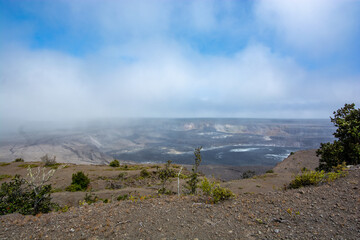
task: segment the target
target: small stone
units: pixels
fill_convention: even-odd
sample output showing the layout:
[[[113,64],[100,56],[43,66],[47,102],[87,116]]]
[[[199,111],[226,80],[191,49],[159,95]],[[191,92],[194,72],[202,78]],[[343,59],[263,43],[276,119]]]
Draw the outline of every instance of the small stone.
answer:
[[[275,229],[274,231],[275,233],[279,233],[281,231],[279,229]]]
[[[75,232],[75,231],[72,227],[70,230],[71,232]]]
[[[263,233],[260,231],[258,231],[258,234],[261,235]]]

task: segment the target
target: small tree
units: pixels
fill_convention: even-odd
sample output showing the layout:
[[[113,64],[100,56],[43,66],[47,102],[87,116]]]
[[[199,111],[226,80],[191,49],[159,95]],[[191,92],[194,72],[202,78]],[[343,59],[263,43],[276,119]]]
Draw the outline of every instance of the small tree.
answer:
[[[45,171],[45,168],[39,168],[34,173],[29,166],[28,170],[28,174],[26,179],[21,178],[19,175],[16,175],[14,179],[9,183],[2,183],[0,191],[0,215],[16,212],[23,214],[32,214],[34,215],[41,212],[46,213],[50,211],[57,204],[51,203],[51,185],[46,184],[53,175],[55,171],[53,169],[48,172]]]
[[[119,161],[115,159],[111,162],[110,163],[109,165],[112,167],[119,167],[120,165]]]
[[[66,188],[67,191],[75,192],[76,191],[81,191],[86,190],[88,186],[90,183],[90,179],[81,171],[78,172],[72,175],[72,181],[71,185]]]
[[[196,194],[196,190],[198,182],[199,182],[198,175],[198,168],[202,160],[200,150],[201,152],[202,147],[197,147],[194,152],[195,158],[195,162],[192,169],[192,174],[191,172],[190,178],[187,182],[188,186],[186,187],[189,189],[189,193],[192,194]]]
[[[338,139],[331,143],[321,143],[320,147],[317,151],[317,156],[320,156],[320,160],[318,169],[320,170],[331,171],[333,167],[343,163],[357,165],[355,164],[360,164],[360,109],[355,109],[355,103],[351,104],[345,104],[344,107],[333,112],[335,118],[331,118],[331,122],[338,128],[333,135]]]
[[[41,212],[47,212],[51,210],[46,207],[50,206],[50,202],[51,198],[50,197],[51,185],[46,185],[46,184],[54,174],[56,170],[52,169],[50,171],[46,172],[45,168],[40,168],[40,167],[33,173],[31,168],[29,165],[28,169],[28,173],[26,181],[31,188],[32,188],[33,193],[33,198],[34,202],[33,205],[34,209],[34,213]],[[44,205],[46,206],[44,209]]]
[[[168,160],[166,164],[165,163],[165,168],[160,170],[158,174],[159,179],[161,180],[162,186],[161,188],[158,192],[162,194],[167,193],[165,186],[167,182],[171,177],[175,177],[175,173],[173,169],[169,168],[171,167],[171,160]]]

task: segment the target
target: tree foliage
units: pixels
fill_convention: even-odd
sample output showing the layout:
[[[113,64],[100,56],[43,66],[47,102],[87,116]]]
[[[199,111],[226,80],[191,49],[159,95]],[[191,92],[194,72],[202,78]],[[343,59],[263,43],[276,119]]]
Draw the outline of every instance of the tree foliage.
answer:
[[[70,191],[73,192],[78,191],[82,191],[86,190],[88,186],[90,183],[90,179],[81,171],[78,172],[73,174],[72,177],[72,181],[71,185],[66,188],[66,191]]]
[[[214,182],[211,183],[205,176],[200,185],[201,190],[202,190],[204,195],[207,196],[211,203],[216,203],[232,198],[230,197],[234,197],[234,194],[229,189],[221,187],[219,184],[217,184]]]
[[[337,129],[333,135],[337,139],[332,143],[321,143],[320,147],[317,151],[317,156],[320,156],[319,170],[331,171],[333,167],[338,165],[344,162],[349,165],[353,165],[360,164],[360,109],[356,109],[354,103],[350,104],[345,104],[344,107],[333,112],[334,116],[330,121],[334,124]]]
[[[192,174],[191,172],[190,178],[187,182],[187,188],[189,189],[189,193],[192,194],[196,194],[196,189],[198,186],[199,179],[198,178],[198,168],[202,160],[201,155],[201,151],[202,147],[197,147],[194,152],[195,158],[195,162],[192,169]]]
[[[16,175],[11,182],[7,183],[8,182],[2,183],[0,191],[0,215],[3,215],[16,212],[27,215],[30,214],[34,215],[41,212],[46,213],[50,211],[57,204],[51,203],[51,185],[44,184],[40,185],[35,188],[29,183],[18,175]]]
[[[111,162],[110,163],[109,165],[112,167],[119,167],[120,165],[119,161],[115,159]]]
[[[170,160],[168,160],[166,164],[164,169],[159,170],[158,175],[159,179],[161,180],[162,186],[161,188],[158,192],[161,194],[171,193],[170,191],[166,190],[166,188],[165,187],[167,182],[170,178],[175,177],[175,173],[173,169],[171,169],[171,165],[172,161]]]

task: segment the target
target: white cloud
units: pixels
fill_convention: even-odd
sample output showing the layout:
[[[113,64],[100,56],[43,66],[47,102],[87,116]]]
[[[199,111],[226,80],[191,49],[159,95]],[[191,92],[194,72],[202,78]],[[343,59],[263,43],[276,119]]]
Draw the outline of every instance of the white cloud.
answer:
[[[352,0],[263,0],[257,2],[255,11],[261,25],[274,29],[277,35],[277,39],[300,52],[304,51],[309,55],[316,57],[322,56],[326,58],[329,53],[335,53],[346,48],[346,45],[351,37],[353,32],[358,26],[359,17],[356,8],[360,7]]]
[[[126,45],[128,53],[137,60],[128,62],[118,61],[107,66],[106,56],[102,53],[85,59],[78,59],[50,51],[31,51],[21,48],[11,50],[3,55],[4,61],[4,67],[1,74],[3,80],[0,92],[3,112],[10,118],[18,118],[51,120],[55,118],[60,120],[99,117],[140,116],[192,116],[201,111],[220,116],[224,114],[236,116],[241,113],[241,109],[245,106],[259,106],[265,102],[275,104],[281,102],[290,97],[302,96],[296,94],[296,88],[306,73],[289,58],[281,58],[262,45],[252,45],[232,57],[205,57],[178,44],[164,41],[151,41],[146,43]],[[233,111],[229,113],[226,106],[232,106]],[[96,57],[97,61],[93,62]]]
[[[167,1],[152,2],[144,1],[90,1],[65,1],[66,5],[70,4],[71,11],[62,21],[68,22],[71,29],[80,31],[83,26],[90,28],[104,37],[104,43],[95,50],[80,57],[74,57],[67,53],[54,50],[31,49],[25,42],[23,46],[9,44],[3,45],[0,57],[2,64],[0,71],[0,113],[2,119],[51,120],[67,120],[109,117],[262,117],[327,117],[341,103],[354,101],[357,97],[356,89],[360,89],[360,76],[351,74],[345,79],[342,74],[332,75],[325,69],[309,70],[299,64],[294,56],[279,53],[265,42],[253,40],[242,49],[227,55],[204,55],[189,43],[171,33],[171,28],[176,21],[187,20],[184,28],[200,32],[233,31],[239,31],[236,27],[237,20],[231,15],[218,16],[219,10],[233,12],[226,3],[197,1],[185,7],[181,4],[169,5]],[[339,47],[348,37],[349,30],[352,26],[352,16],[348,20],[340,10],[347,6],[334,1],[303,1],[299,2],[274,0],[257,2],[256,14],[266,27],[273,27],[286,44],[306,54],[322,55]]]

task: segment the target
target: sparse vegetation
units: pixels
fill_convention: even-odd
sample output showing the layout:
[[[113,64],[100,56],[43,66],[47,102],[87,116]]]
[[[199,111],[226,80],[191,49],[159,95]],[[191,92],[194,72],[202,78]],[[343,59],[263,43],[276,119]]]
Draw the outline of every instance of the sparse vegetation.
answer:
[[[120,166],[115,169],[115,170],[128,171],[133,171],[140,170],[148,168],[149,167],[144,167],[140,165],[130,165],[130,166],[126,164],[121,166]]]
[[[11,178],[12,178],[12,176],[7,174],[4,174],[0,175],[0,181],[4,179]]]
[[[10,165],[10,163],[6,163],[2,162],[0,163],[0,167]]]
[[[170,178],[175,177],[175,172],[172,168],[171,170],[171,160],[168,160],[166,164],[165,163],[165,168],[158,171],[158,176],[161,181],[162,186],[158,191],[158,193],[163,194],[170,194],[171,192],[165,188],[167,182]]]
[[[317,155],[320,156],[320,160],[318,170],[332,171],[332,167],[339,165],[343,162],[349,165],[353,165],[360,164],[360,109],[355,109],[355,104],[345,104],[344,107],[333,112],[335,118],[330,118],[332,122],[337,128],[333,136],[338,139],[331,143],[321,143],[320,147],[317,151]]]
[[[6,182],[1,185],[0,194],[0,215],[9,214],[9,213],[18,212],[26,215],[30,214],[34,215],[38,213],[46,213],[52,210],[57,205],[51,202],[51,185],[45,183],[54,175],[54,170],[47,172],[43,169],[39,168],[37,172],[33,173],[30,167],[28,169],[28,178],[26,179],[22,178],[20,175],[16,175],[11,182]]]
[[[141,169],[140,176],[140,177],[145,178],[150,177],[150,173],[145,169],[143,169],[142,171]]]
[[[77,191],[82,191],[86,190],[88,186],[90,183],[90,179],[81,171],[72,175],[72,181],[71,185],[66,188],[66,191],[74,192]]]
[[[267,169],[266,173],[274,173],[274,170],[272,169],[268,170]]]
[[[98,200],[99,202],[99,197],[91,192],[90,193],[86,193],[85,198],[84,196],[84,200],[87,204],[91,205],[89,204],[96,203]]]
[[[124,179],[127,174],[128,173],[122,172],[118,174],[117,179],[122,180],[120,179]]]
[[[345,162],[343,164],[333,168],[333,170],[335,171],[326,173],[324,170],[318,171],[310,171],[306,169],[303,170],[301,175],[299,175],[295,176],[295,179],[290,182],[289,187],[290,188],[298,188],[313,185],[317,185],[323,182],[330,182],[335,180],[340,177],[344,177],[346,175],[346,171],[344,170],[345,166]]]
[[[55,165],[60,165],[58,164],[57,164],[56,160],[56,156],[53,156],[52,158],[47,155],[49,154],[46,154],[40,158],[42,160],[40,161],[44,163],[44,166],[49,167],[51,167]]]
[[[124,195],[119,195],[117,198],[118,201],[126,200],[130,197],[129,196],[128,194],[122,194]]]
[[[242,174],[242,178],[244,179],[251,178],[254,176],[255,176],[255,171],[249,170],[247,171]]]
[[[229,199],[234,196],[234,195],[229,189],[223,188],[218,184],[215,182],[210,183],[208,179],[205,176],[201,183],[200,187],[203,192],[204,195],[208,197],[208,200],[212,203],[216,203]]]
[[[33,168],[40,166],[37,164],[22,164],[18,165],[18,167],[26,168],[30,168],[28,167]]]
[[[110,162],[109,166],[114,167],[119,167],[120,165],[119,161],[115,159],[111,162]]]
[[[195,158],[195,162],[192,169],[192,174],[191,172],[190,178],[187,182],[187,187],[189,191],[190,194],[196,194],[196,190],[198,186],[199,179],[198,178],[198,168],[202,160],[201,155],[201,151],[202,147],[198,147],[200,148],[196,148],[194,152]]]

